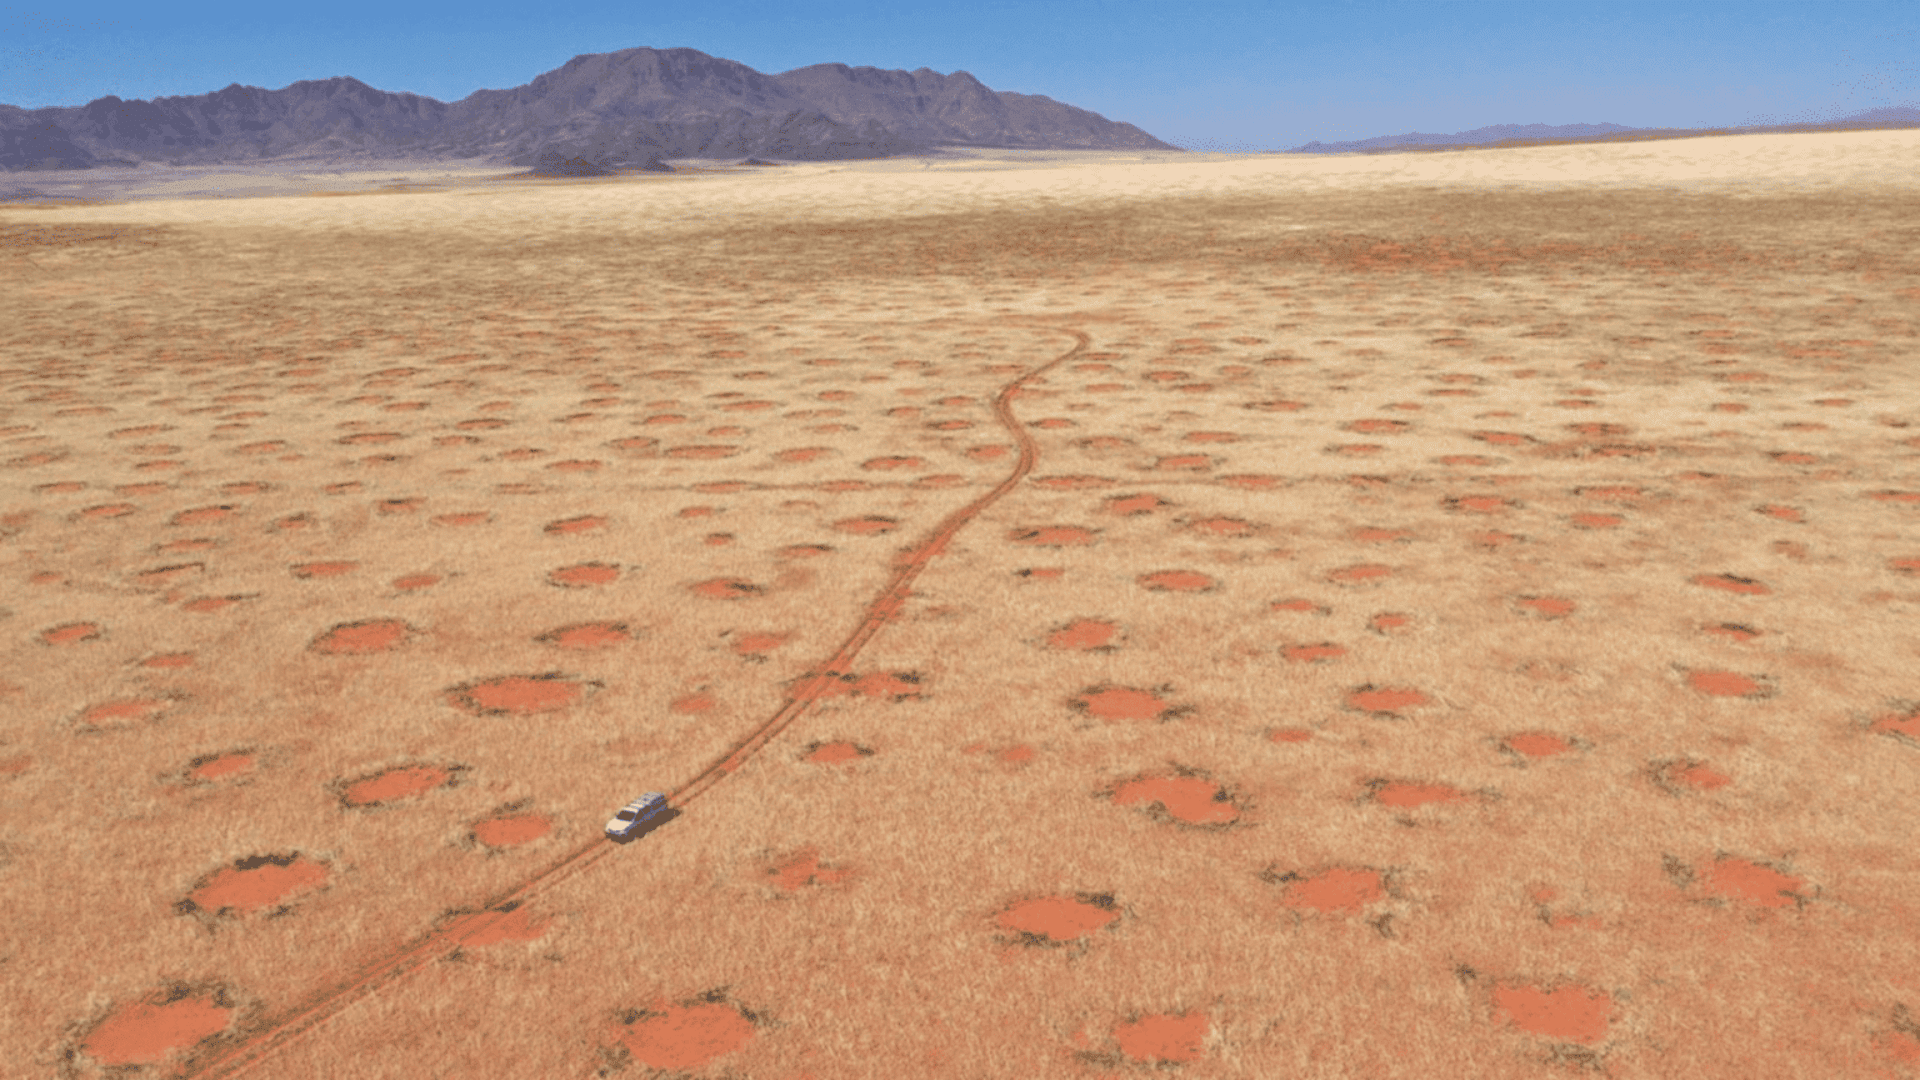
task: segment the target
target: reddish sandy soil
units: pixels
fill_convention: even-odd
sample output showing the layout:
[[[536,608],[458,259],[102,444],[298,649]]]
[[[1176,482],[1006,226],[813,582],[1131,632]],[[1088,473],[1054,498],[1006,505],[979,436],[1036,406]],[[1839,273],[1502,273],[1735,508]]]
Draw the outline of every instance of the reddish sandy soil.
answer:
[[[382,191],[351,198],[259,197],[0,207],[0,714],[2,1059],[22,1075],[78,1077],[1325,1077],[1920,1077],[1920,860],[1911,841],[1920,770],[1920,192],[1907,177],[1920,133],[1863,131],[1336,159],[1037,158]],[[610,812],[645,790],[667,791],[674,813],[636,842],[603,838]]]

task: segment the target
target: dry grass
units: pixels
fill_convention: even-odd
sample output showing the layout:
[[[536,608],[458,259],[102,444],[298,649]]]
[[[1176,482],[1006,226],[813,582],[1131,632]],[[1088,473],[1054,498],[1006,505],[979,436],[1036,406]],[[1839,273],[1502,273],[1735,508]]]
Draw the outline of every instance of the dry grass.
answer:
[[[0,209],[8,317],[0,341],[0,787],[10,824],[0,857],[8,1005],[0,1056],[32,1075],[102,1076],[140,1001],[215,1017],[206,1039],[136,1071],[159,1075],[262,1032],[458,910],[471,910],[592,844],[609,812],[644,789],[675,790],[752,733],[854,632],[906,550],[1013,471],[1019,448],[991,407],[1005,384],[1090,342],[1010,400],[1039,450],[1032,474],[954,535],[842,685],[651,837],[594,853],[499,925],[524,936],[469,947],[381,986],[262,1059],[253,1076],[1121,1077],[1177,1060],[1185,1077],[1913,1076],[1920,1061],[1910,808],[1920,777],[1920,370],[1915,367],[1917,190],[1885,182],[1917,137],[1880,131],[1306,162],[704,176],[370,195]],[[214,883],[294,883],[257,910],[209,911]],[[349,805],[382,773],[447,780],[379,805]]]

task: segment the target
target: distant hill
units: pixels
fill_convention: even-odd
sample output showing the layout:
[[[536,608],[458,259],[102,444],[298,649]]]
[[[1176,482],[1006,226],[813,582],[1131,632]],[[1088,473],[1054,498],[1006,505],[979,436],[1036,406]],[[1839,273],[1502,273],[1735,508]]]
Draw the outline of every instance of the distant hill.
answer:
[[[375,89],[351,77],[296,82],[277,91],[234,84],[214,93],[128,101],[109,95],[80,106],[33,109],[0,104],[0,171],[81,170],[155,162],[202,165],[265,161],[469,161],[568,176],[603,175],[625,169],[672,171],[665,159],[749,157],[800,162],[921,155],[946,147],[1058,150],[1182,150],[1130,125],[1044,97],[988,89],[971,75],[820,64],[771,75],[688,48],[639,48],[579,56],[517,88],[478,91],[455,103]],[[1448,135],[1418,133],[1306,145],[1267,153],[1378,153],[1681,137],[1722,132],[1815,131],[1920,123],[1920,108],[1884,107],[1821,123],[1714,129],[1652,129],[1611,124],[1496,125]]]
[[[1316,141],[1281,152],[1296,153],[1336,153],[1377,151],[1409,147],[1483,145],[1514,139],[1565,139],[1640,130],[1612,123],[1550,126],[1536,123],[1528,125],[1495,125],[1449,135],[1418,133],[1377,137],[1364,140],[1327,143]]]
[[[351,77],[296,82],[278,91],[234,84],[209,94],[126,101],[110,95],[81,106],[26,109],[0,104],[0,170],[72,170],[155,162],[221,164],[273,159],[473,160],[578,175],[628,168],[668,169],[662,159],[755,157],[815,162],[926,153],[941,146],[1038,149],[1179,150],[1139,129],[1042,96],[990,90],[971,75],[820,64],[771,75],[688,48],[641,48],[579,56],[517,88],[478,91],[455,103],[375,89]]]
[[[1905,127],[1920,123],[1920,108],[1884,107],[1826,121],[1778,125],[1709,129],[1637,128],[1608,123],[1549,126],[1542,124],[1489,126],[1449,135],[1416,133],[1334,143],[1313,142],[1276,153],[1309,153],[1313,154],[1398,152],[1457,148],[1581,142],[1605,142],[1680,137],[1713,133],[1741,133],[1826,131],[1889,126]]]

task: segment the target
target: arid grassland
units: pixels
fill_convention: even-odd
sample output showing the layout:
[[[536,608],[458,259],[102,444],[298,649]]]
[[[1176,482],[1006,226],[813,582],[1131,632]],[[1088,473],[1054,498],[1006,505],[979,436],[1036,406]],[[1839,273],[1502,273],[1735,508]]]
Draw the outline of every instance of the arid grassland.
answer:
[[[573,181],[303,179],[301,193],[0,206],[0,977],[0,1073],[48,1077],[500,1078],[1408,1078],[1920,1077],[1920,854],[1920,169],[1920,131],[1881,131],[1328,158],[1064,154],[705,171]],[[679,813],[628,845],[601,835],[615,807],[657,789]]]

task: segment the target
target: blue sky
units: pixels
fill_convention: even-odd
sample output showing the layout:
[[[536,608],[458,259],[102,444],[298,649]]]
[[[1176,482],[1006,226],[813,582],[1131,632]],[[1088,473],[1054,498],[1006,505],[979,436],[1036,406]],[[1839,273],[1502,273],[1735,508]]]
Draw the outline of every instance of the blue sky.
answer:
[[[1583,2],[1431,0],[1411,3],[1287,3],[1276,0],[972,0],[967,1],[733,0],[409,3],[405,0],[243,4],[116,0],[60,6],[0,3],[0,102],[28,108],[81,104],[109,93],[128,99],[208,93],[234,82],[277,89],[297,80],[352,75],[378,88],[454,101],[478,89],[517,86],[579,54],[640,46],[689,47],[772,74],[820,62],[971,73],[992,89],[1041,94],[1136,125],[1164,141],[1193,150],[1249,151],[1413,132],[1448,133],[1495,124],[1617,123],[1638,127],[1708,127],[1821,120],[1881,106],[1920,105],[1920,3],[1904,0]]]

